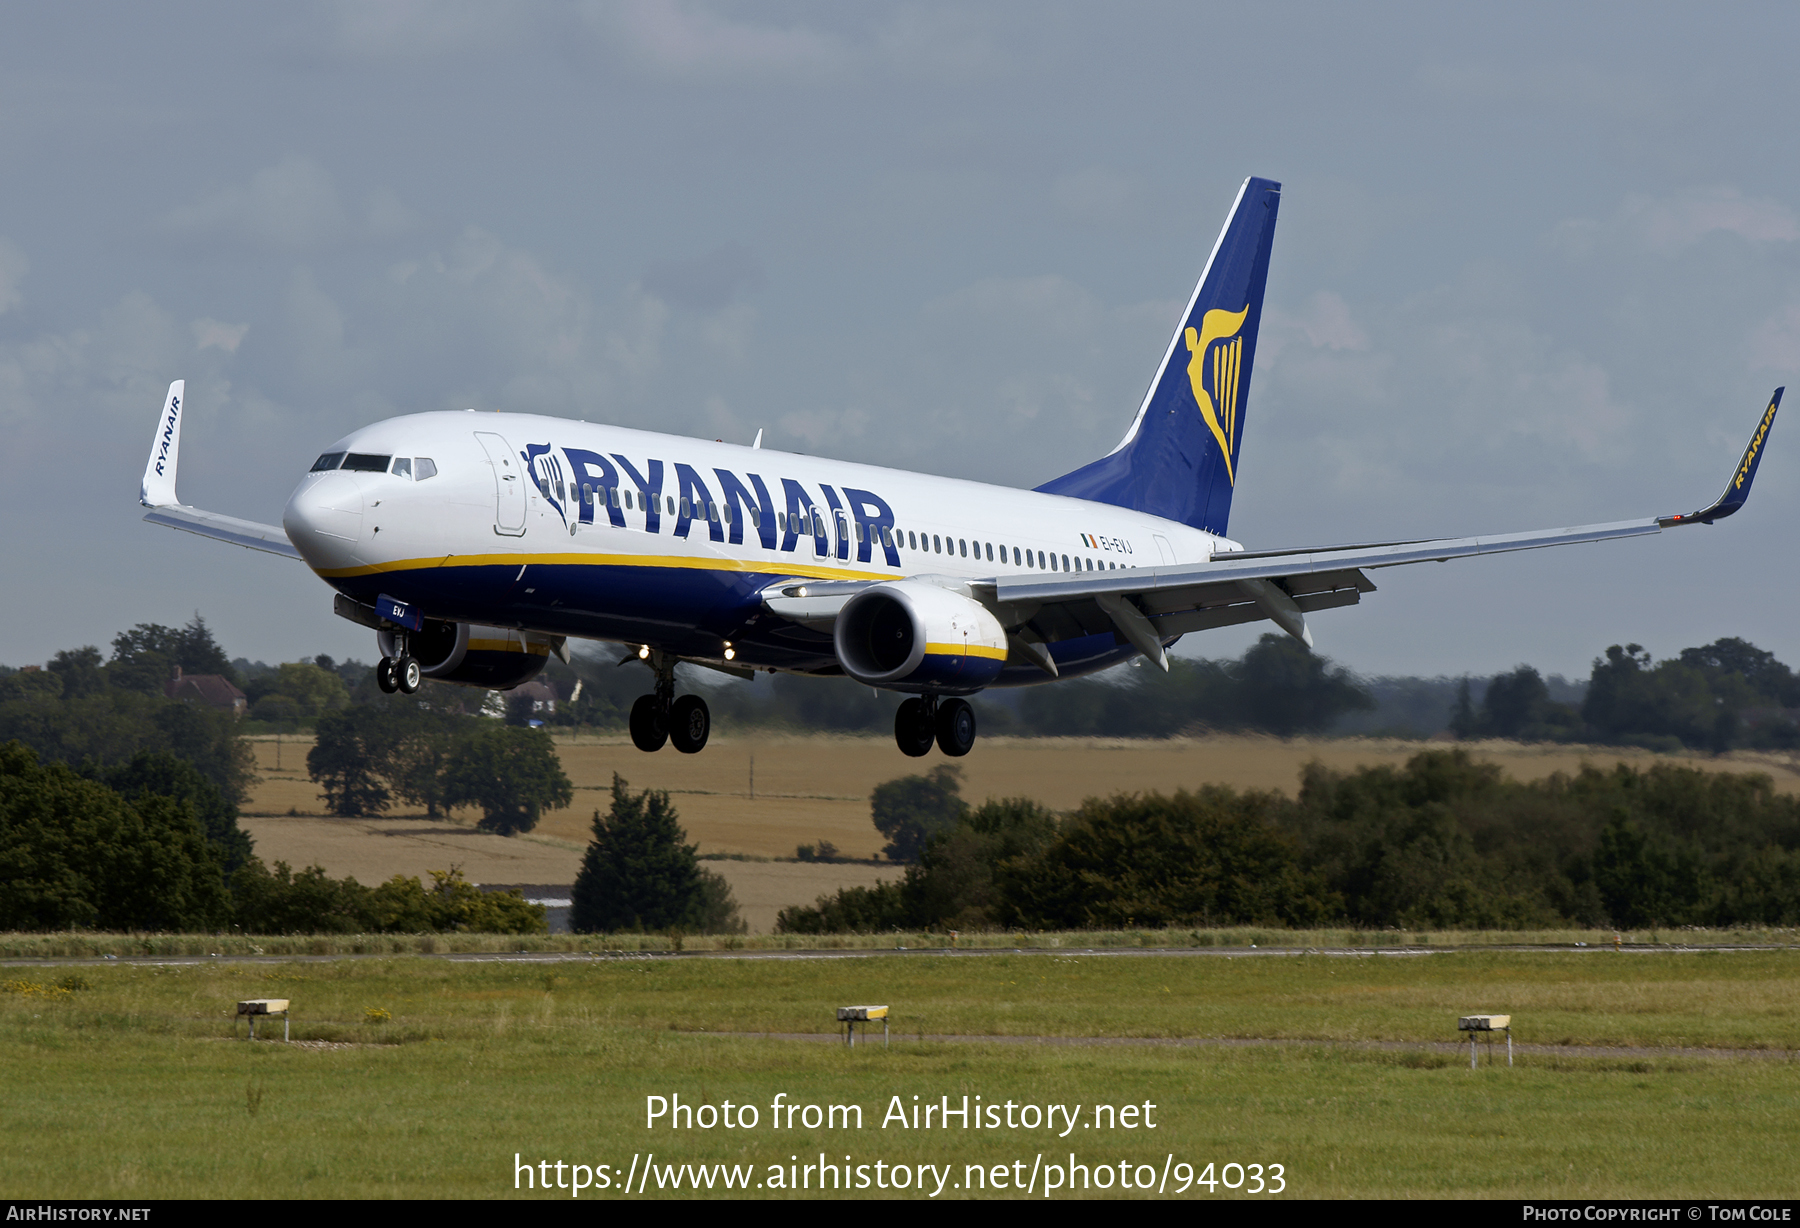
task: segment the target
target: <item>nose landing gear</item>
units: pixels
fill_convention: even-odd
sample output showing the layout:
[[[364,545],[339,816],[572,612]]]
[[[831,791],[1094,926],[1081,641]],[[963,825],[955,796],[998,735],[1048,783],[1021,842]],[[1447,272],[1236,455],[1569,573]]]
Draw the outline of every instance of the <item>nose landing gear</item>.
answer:
[[[921,757],[928,753],[934,743],[948,756],[960,757],[970,753],[977,736],[975,714],[967,701],[957,698],[940,701],[936,695],[928,695],[904,700],[896,714],[895,737],[900,750],[910,757]]]
[[[423,682],[422,668],[416,658],[409,654],[405,635],[398,635],[395,644],[398,654],[394,657],[382,657],[376,667],[376,678],[379,688],[386,693],[400,692],[409,695],[417,692]]]
[[[679,752],[692,755],[705,747],[710,733],[710,712],[704,700],[695,694],[675,698],[674,659],[654,651],[647,659],[657,676],[654,693],[641,696],[634,702],[629,719],[630,734],[634,745],[644,752],[655,752],[671,741]]]

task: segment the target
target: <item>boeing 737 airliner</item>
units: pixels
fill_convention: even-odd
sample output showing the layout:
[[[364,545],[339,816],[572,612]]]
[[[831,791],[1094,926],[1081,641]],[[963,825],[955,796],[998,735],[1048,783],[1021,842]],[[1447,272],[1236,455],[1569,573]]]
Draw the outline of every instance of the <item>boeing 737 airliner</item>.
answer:
[[[1777,388],[1722,496],[1697,513],[1500,536],[1252,551],[1226,538],[1281,185],[1251,177],[1240,191],[1133,422],[1112,453],[1030,492],[795,454],[745,447],[529,414],[420,413],[375,423],[331,443],[299,481],[278,528],[185,507],[175,495],[184,383],[171,384],[140,490],[149,521],[301,560],[336,590],[335,612],[377,632],[382,688],[414,693],[424,679],[503,690],[530,679],[571,637],[622,644],[653,672],[653,689],[634,704],[629,729],[638,748],[699,751],[711,722],[702,697],[675,694],[679,661],[749,677],[757,669],[837,676],[908,694],[897,713],[895,738],[906,755],[966,755],[977,737],[971,693],[1094,673],[1141,654],[1167,670],[1167,648],[1186,633],[1264,619],[1310,645],[1308,614],[1360,602],[1374,568],[1641,535],[1730,516],[1745,502],[1782,395]]]

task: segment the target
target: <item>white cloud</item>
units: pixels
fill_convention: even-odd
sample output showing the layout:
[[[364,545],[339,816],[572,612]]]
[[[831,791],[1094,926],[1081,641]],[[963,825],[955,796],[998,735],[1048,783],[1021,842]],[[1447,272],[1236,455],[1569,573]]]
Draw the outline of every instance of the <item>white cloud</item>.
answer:
[[[1753,366],[1787,372],[1800,371],[1800,304],[1791,303],[1766,319],[1752,334],[1748,344],[1749,356]]]
[[[528,8],[498,0],[341,0],[334,7],[336,41],[340,50],[353,55],[421,58],[492,46],[495,40],[518,28]]]
[[[1142,186],[1139,180],[1099,166],[1092,166],[1059,177],[1052,186],[1051,196],[1057,208],[1069,216],[1086,221],[1115,222],[1130,216],[1141,196]]]
[[[193,333],[197,349],[217,348],[227,353],[234,353],[249,329],[249,324],[229,324],[209,318],[201,318],[193,321],[190,327]]]
[[[997,325],[1039,336],[1050,334],[1066,336],[1087,331],[1100,313],[1100,306],[1086,289],[1058,274],[1029,277],[982,279],[925,305],[925,315],[951,321],[980,320],[985,328]]]
[[[1623,211],[1648,244],[1660,250],[1670,251],[1685,247],[1714,232],[1727,232],[1751,241],[1792,241],[1800,238],[1800,222],[1790,207],[1765,197],[1747,197],[1734,187],[1721,186],[1694,190],[1659,199],[1637,196],[1629,197]]]
[[[1338,351],[1361,351],[1369,348],[1369,336],[1353,318],[1349,307],[1340,295],[1331,291],[1319,290],[1312,293],[1301,313],[1291,313],[1274,306],[1266,307],[1258,339],[1258,357],[1273,362],[1291,343],[1303,339],[1310,348]]]
[[[370,193],[355,217],[345,205],[332,175],[316,162],[301,155],[289,155],[273,166],[256,172],[247,182],[224,186],[172,211],[164,217],[164,225],[175,233],[212,242],[224,241],[290,251],[317,251],[348,241],[389,239],[412,229],[419,218],[391,189],[379,188]]]
[[[1589,219],[1567,219],[1557,224],[1550,237],[1550,246],[1573,256],[1588,256],[1600,242],[1612,235],[1627,236],[1659,252],[1671,255],[1715,233],[1731,234],[1750,242],[1790,242],[1800,239],[1800,218],[1791,207],[1768,197],[1749,197],[1733,186],[1716,186],[1692,189],[1661,197],[1634,194],[1626,198],[1613,218],[1605,222]]]
[[[23,300],[20,287],[29,268],[29,262],[23,251],[12,243],[0,238],[0,314],[19,306]]]
[[[365,205],[363,226],[366,233],[372,238],[387,238],[411,229],[417,222],[417,214],[405,205],[393,191],[382,187],[371,193]]]
[[[888,63],[900,71],[949,80],[990,80],[1007,69],[1009,53],[1017,49],[1016,29],[1007,28],[1003,17],[997,30],[993,16],[967,6],[930,9],[910,6],[890,9],[873,37],[874,49]]]
[[[297,155],[289,155],[276,165],[255,173],[247,183],[222,188],[191,204],[175,208],[165,219],[175,232],[290,248],[318,247],[338,240],[347,231],[348,221],[331,176],[313,160]]]
[[[834,74],[847,65],[851,53],[838,39],[798,23],[782,25],[731,19],[701,5],[671,0],[627,0],[623,3],[590,5],[590,20],[617,33],[635,59],[654,70],[671,75],[704,77],[735,76],[785,77]]]

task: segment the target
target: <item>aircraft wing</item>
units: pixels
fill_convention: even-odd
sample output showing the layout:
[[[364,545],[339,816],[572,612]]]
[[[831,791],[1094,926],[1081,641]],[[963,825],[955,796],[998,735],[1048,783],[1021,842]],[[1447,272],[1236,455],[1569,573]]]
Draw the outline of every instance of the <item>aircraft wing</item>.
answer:
[[[1020,649],[1054,675],[1055,667],[1031,641],[1051,642],[1114,630],[1166,670],[1164,641],[1176,635],[1266,618],[1311,647],[1312,640],[1304,616],[1313,611],[1354,604],[1375,587],[1364,572],[1377,568],[1656,534],[1667,528],[1713,522],[1733,514],[1745,503],[1784,389],[1776,390],[1722,495],[1710,505],[1693,513],[1520,533],[1221,554],[1204,563],[1088,573],[1003,576],[971,584],[972,595],[994,609]]]
[[[152,443],[140,492],[140,503],[151,510],[143,517],[146,521],[298,560],[300,556],[280,526],[262,524],[181,505],[175,493],[185,381],[178,380],[171,383]]]
[[[297,560],[301,557],[280,526],[268,525],[174,504],[154,507],[143,517],[145,521],[191,532],[207,537]]]

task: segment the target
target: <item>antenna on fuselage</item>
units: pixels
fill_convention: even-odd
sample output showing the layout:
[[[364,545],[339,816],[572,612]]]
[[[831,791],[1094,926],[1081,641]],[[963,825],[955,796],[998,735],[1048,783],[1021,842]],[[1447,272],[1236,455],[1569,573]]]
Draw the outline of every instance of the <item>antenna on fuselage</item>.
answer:
[[[759,428],[752,444],[752,449],[760,449],[764,431],[763,428]]]

